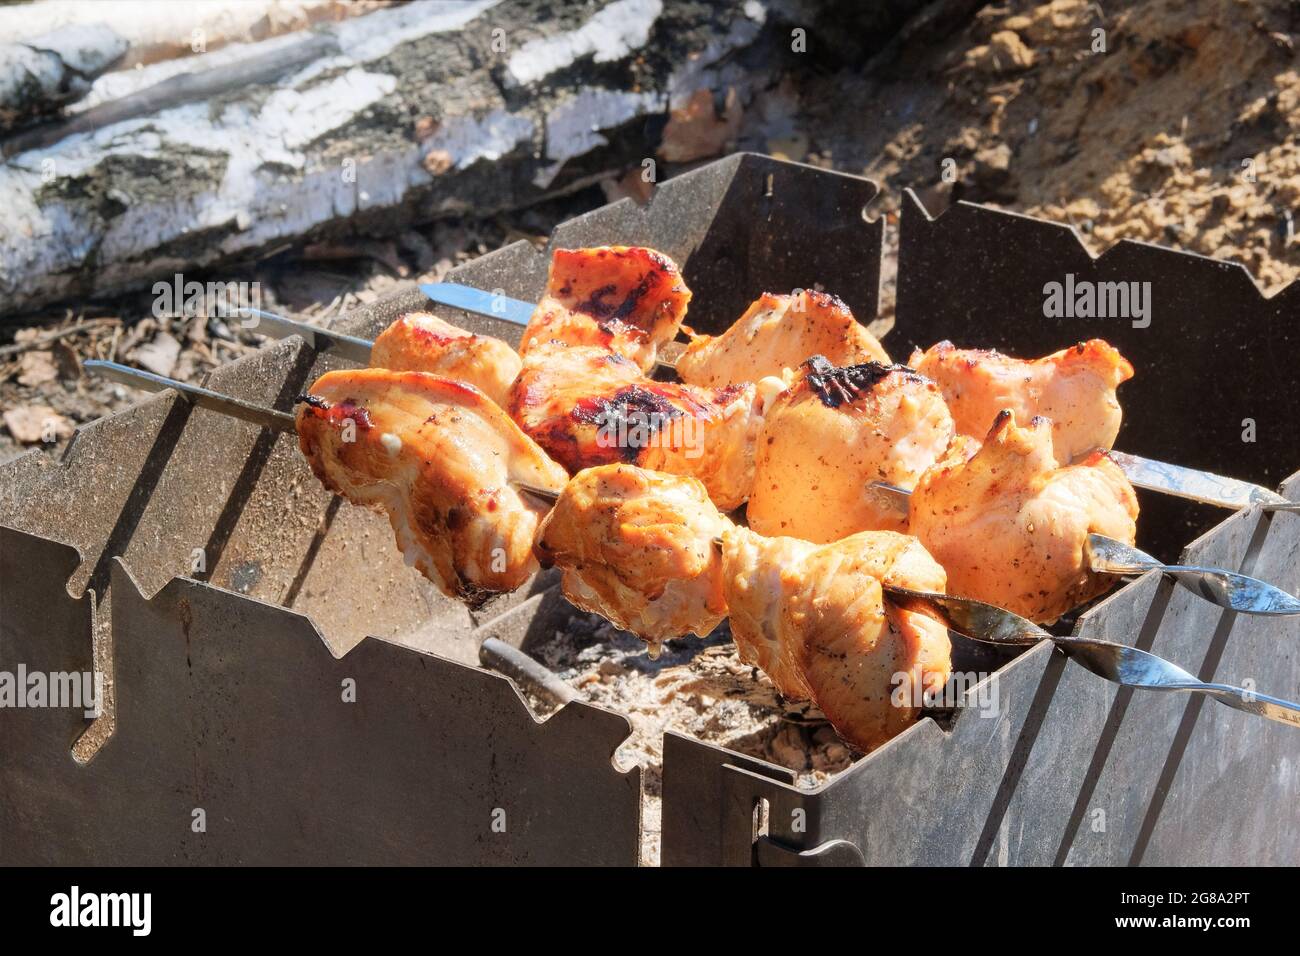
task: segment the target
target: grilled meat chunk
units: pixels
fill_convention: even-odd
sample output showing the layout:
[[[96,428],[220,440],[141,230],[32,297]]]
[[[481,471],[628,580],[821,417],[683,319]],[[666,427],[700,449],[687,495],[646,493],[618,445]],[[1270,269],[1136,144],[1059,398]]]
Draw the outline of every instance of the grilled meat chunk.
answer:
[[[946,570],[949,593],[993,603],[1039,623],[1050,623],[1071,608],[1106,591],[1113,579],[1091,572],[1086,552],[1089,533],[1100,533],[1132,545],[1135,539],[1138,505],[1134,490],[1118,466],[1099,451],[1072,465],[1060,466],[1053,452],[1052,423],[1040,417],[1020,428],[1012,411],[1002,411],[980,449],[968,461],[960,447],[924,475],[911,495],[909,528]]]
[[[508,409],[524,431],[571,473],[600,464],[625,463],[701,479],[715,505],[725,512],[739,506],[749,495],[753,479],[754,449],[767,401],[785,386],[780,381],[706,389],[648,379],[631,359],[603,348],[552,343],[530,350],[510,394]]]
[[[718,336],[692,334],[690,344],[675,363],[682,381],[699,386],[720,387],[737,381],[754,381],[767,376],[780,376],[787,369],[794,369],[813,355],[823,355],[833,366],[853,365],[871,361],[887,364],[891,361],[878,341],[859,323],[842,301],[831,295],[811,290],[792,295],[763,294],[726,332]]]
[[[1023,423],[1040,416],[1051,420],[1056,460],[1067,464],[1096,449],[1112,448],[1123,418],[1115,389],[1135,374],[1132,366],[1116,349],[1101,339],[1092,339],[1036,360],[1021,360],[993,351],[958,349],[950,342],[941,342],[924,353],[915,352],[908,364],[939,384],[960,433],[981,439],[1001,410],[1009,409]]]
[[[649,642],[654,657],[663,640],[692,633],[706,636],[727,614],[722,594],[721,557],[713,540],[731,525],[710,501],[703,485],[693,478],[664,474],[621,463],[588,468],[573,476],[539,529],[535,550],[543,565],[562,568],[562,591],[572,604],[600,615]]]
[[[517,589],[538,568],[532,549],[536,528],[547,506],[517,489],[519,481],[558,492],[569,478],[490,398],[473,386],[421,372],[399,372],[383,369],[332,370],[316,381],[296,413],[299,444],[314,473],[326,487],[354,503],[386,511],[405,559],[448,595],[476,606],[493,594]]]
[[[509,388],[521,369],[522,362],[515,350],[501,340],[468,332],[429,313],[415,312],[401,316],[378,336],[372,346],[370,366],[395,371],[423,371],[474,386],[498,404],[504,406]]]
[[[837,369],[819,355],[802,365],[798,379],[787,392],[775,398],[767,411],[755,455],[754,486],[747,509],[749,527],[765,535],[787,535],[822,544],[865,530],[906,531],[906,516],[870,486],[876,480],[911,489],[922,473],[943,455],[954,436],[954,424],[937,385],[905,367],[871,362]]]
[[[723,534],[723,579],[733,635],[742,658],[762,668],[786,698],[813,700],[843,739],[865,752],[879,745],[915,722],[922,694],[937,694],[947,682],[951,670],[949,641],[945,626],[923,613],[900,609],[884,598],[882,583],[943,593],[945,572],[913,537],[891,532],[864,532],[821,546],[789,537],[766,538],[744,528],[731,528]]]
[[[572,345],[598,346],[629,358],[643,371],[649,371],[655,364],[659,347],[676,337],[691,297],[673,260],[652,249],[616,246],[554,251],[545,291],[523,335],[520,350],[525,356],[538,347],[557,340]]]

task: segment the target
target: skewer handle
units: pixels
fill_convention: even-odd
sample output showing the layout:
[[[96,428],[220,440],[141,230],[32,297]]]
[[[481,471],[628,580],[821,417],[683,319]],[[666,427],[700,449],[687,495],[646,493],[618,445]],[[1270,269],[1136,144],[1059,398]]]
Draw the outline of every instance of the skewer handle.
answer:
[[[268,311],[251,308],[239,308],[231,311],[231,315],[238,317],[252,317],[256,323],[247,327],[253,331],[279,340],[298,334],[313,349],[319,351],[329,351],[346,359],[364,365],[369,365],[372,341],[322,328],[312,324],[291,319]]]
[[[1211,603],[1243,613],[1267,615],[1300,615],[1300,600],[1277,587],[1254,577],[1219,568],[1164,564],[1148,554],[1114,539],[1095,533],[1088,538],[1088,558],[1093,571],[1119,575],[1144,573],[1150,570],[1160,570],[1188,590]]]
[[[1082,637],[1053,635],[1012,612],[976,600],[885,585],[883,589],[890,599],[904,605],[921,604],[938,614],[941,621],[953,631],[980,642],[998,645],[1025,646],[1049,639],[1074,661],[1095,675],[1122,686],[1159,691],[1182,691],[1207,695],[1227,706],[1272,720],[1300,727],[1300,704],[1223,684],[1203,682],[1179,666],[1151,652],[1110,641]]]
[[[101,360],[86,360],[82,366],[87,372],[134,388],[155,392],[174,389],[192,404],[247,421],[260,426],[282,431],[293,431],[297,427],[293,415],[149,372],[113,362]]]
[[[499,293],[486,291],[454,283],[439,282],[420,284],[419,289],[433,302],[487,317],[501,319],[526,327],[535,308],[533,304],[509,297]]]
[[[1134,486],[1206,504],[1237,510],[1257,504],[1264,505],[1272,510],[1300,510],[1300,504],[1292,503],[1282,496],[1259,485],[1211,473],[1153,460],[1123,452],[1111,450],[1108,454]]]

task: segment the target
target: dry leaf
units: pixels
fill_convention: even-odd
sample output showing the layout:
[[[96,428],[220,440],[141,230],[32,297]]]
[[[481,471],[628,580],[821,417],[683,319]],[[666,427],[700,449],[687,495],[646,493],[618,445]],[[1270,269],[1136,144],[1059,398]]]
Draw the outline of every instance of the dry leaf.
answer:
[[[988,45],[976,47],[968,51],[965,58],[967,65],[981,71],[994,74],[1016,72],[1031,68],[1035,62],[1035,54],[1014,31],[1004,30],[993,35]]]
[[[445,150],[433,149],[422,160],[423,167],[433,176],[439,176],[448,171],[453,166],[454,161],[450,153]]]
[[[728,143],[737,137],[742,116],[742,108],[734,88],[728,88],[721,118],[715,111],[713,93],[707,89],[696,90],[684,106],[673,110],[664,131],[658,154],[661,159],[670,162],[686,162],[718,155],[724,151]]]
[[[59,378],[70,381],[74,381],[82,375],[81,356],[73,345],[66,341],[58,341],[53,348]]]
[[[624,198],[631,198],[639,204],[644,205],[648,203],[655,184],[647,179],[641,166],[630,170],[618,179],[610,178],[601,180],[601,185],[608,202],[614,202]]]
[[[440,122],[429,116],[421,116],[416,121],[414,129],[416,140],[421,143],[429,139],[437,132],[441,125]]]
[[[787,137],[768,139],[766,145],[768,154],[777,159],[801,162],[806,160],[810,144],[809,139],[806,135],[797,132]]]
[[[4,412],[3,417],[4,423],[15,440],[23,444],[34,444],[38,442],[60,440],[71,436],[75,428],[69,420],[58,414],[50,407],[41,405],[17,406]]]
[[[20,360],[19,371],[17,378],[18,383],[25,386],[31,387],[57,380],[58,376],[58,371],[52,351],[30,351],[23,354]]]
[[[152,341],[136,348],[131,357],[133,361],[158,375],[171,377],[181,351],[181,345],[175,338],[165,331],[160,331]]]

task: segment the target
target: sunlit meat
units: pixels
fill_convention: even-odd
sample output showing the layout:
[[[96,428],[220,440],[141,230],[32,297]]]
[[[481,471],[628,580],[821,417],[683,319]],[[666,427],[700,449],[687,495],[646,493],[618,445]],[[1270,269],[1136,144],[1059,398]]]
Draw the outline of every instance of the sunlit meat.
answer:
[[[533,555],[534,534],[547,505],[518,490],[519,481],[559,492],[569,476],[526,437],[500,407],[475,387],[422,372],[399,372],[372,368],[329,372],[315,382],[296,413],[299,444],[314,473],[326,487],[354,503],[386,512],[404,557],[448,595],[475,606],[493,594],[518,588],[539,567]]]
[[[945,626],[922,613],[903,610],[884,598],[881,583],[943,593],[945,572],[913,537],[890,532],[863,532],[829,544],[817,545],[790,537],[764,537],[744,528],[733,528],[724,533],[723,580],[732,633],[742,658],[761,668],[786,698],[811,700],[823,711],[841,737],[864,752],[902,731],[917,718],[923,693],[938,694],[950,675],[950,645]]]
[[[1077,605],[1104,592],[1114,579],[1091,572],[1086,555],[1088,534],[1097,532],[1130,544],[1134,543],[1138,506],[1134,490],[1121,471],[1103,452],[1092,453],[1074,465],[1060,466],[1054,456],[1051,421],[1039,418],[1021,428],[1012,412],[1001,413],[976,454],[967,461],[960,447],[920,479],[910,500],[910,529],[946,570],[949,593],[993,603],[1040,623],[1050,622]]]
[[[872,362],[836,369],[819,356],[801,366],[799,377],[788,392],[775,398],[767,412],[755,455],[754,486],[747,509],[749,527],[764,534],[791,536],[818,543],[830,542],[862,530],[906,530],[906,519],[894,502],[871,487],[874,480],[910,489],[924,471],[943,455],[954,436],[954,425],[937,385],[905,367]]]
[[[504,406],[508,390],[523,365],[519,356],[506,342],[489,336],[480,336],[457,327],[429,313],[415,312],[401,316],[376,338],[371,349],[370,366],[397,371],[422,371],[475,386],[495,402]]]
[[[1019,360],[994,351],[958,349],[949,342],[941,342],[924,353],[915,352],[908,364],[939,384],[960,433],[982,439],[1001,410],[1010,409],[1022,423],[1039,416],[1051,419],[1056,459],[1066,464],[1096,449],[1111,449],[1121,425],[1122,413],[1116,394],[1117,387],[1135,374],[1132,366],[1116,349],[1101,339],[1091,339],[1036,360]]]
[[[525,355],[524,368],[512,388],[508,407],[513,418],[551,457],[572,472],[600,464],[626,463],[701,479],[715,505],[725,512],[739,506],[748,497],[753,480],[754,450],[767,402],[785,386],[779,381],[707,389],[649,379],[630,359],[596,346],[571,346],[552,342]]]
[[[727,613],[722,594],[721,555],[713,540],[731,525],[710,501],[700,481],[619,464],[583,470],[571,479],[537,534],[536,553],[544,565],[562,568],[562,591],[575,606],[600,615],[649,642],[653,654],[663,640],[692,633],[706,636]]]
[[[831,295],[810,290],[793,295],[763,294],[727,331],[718,336],[692,335],[691,342],[675,364],[682,380],[695,385],[717,387],[740,381],[755,381],[766,376],[779,376],[787,369],[795,369],[812,355],[821,355],[835,366],[852,365],[872,361],[888,364],[890,359],[878,341],[855,318],[842,301]]]
[[[691,297],[673,260],[652,249],[616,246],[554,251],[546,288],[522,337],[520,351],[523,355],[552,341],[606,348],[630,359],[646,372],[655,365],[659,347],[676,337]]]

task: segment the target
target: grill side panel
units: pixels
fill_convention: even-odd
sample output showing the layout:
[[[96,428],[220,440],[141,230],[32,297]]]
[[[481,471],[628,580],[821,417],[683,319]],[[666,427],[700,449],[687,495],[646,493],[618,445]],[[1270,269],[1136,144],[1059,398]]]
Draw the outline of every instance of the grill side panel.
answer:
[[[200,583],[178,579],[148,600],[117,561],[113,617],[119,702],[117,731],[88,766],[78,767],[66,752],[70,739],[45,711],[18,725],[10,711],[0,710],[6,737],[33,730],[22,747],[6,749],[1,845],[6,863],[113,864],[544,864],[635,865],[638,853],[640,772],[619,773],[610,760],[629,730],[626,719],[576,702],[538,725],[509,681],[496,675],[384,641],[367,640],[337,660],[307,618]]]

